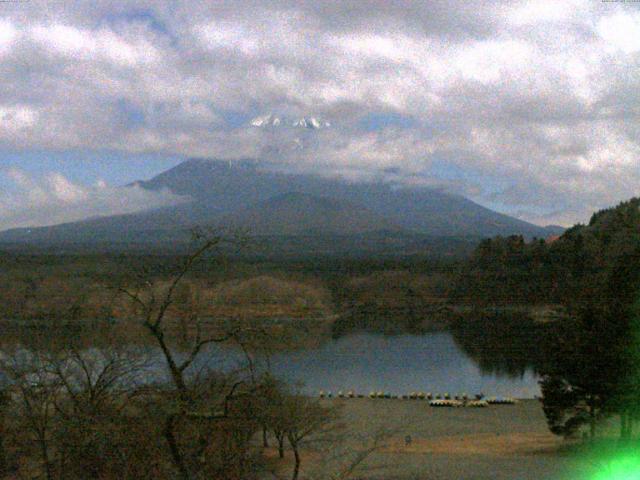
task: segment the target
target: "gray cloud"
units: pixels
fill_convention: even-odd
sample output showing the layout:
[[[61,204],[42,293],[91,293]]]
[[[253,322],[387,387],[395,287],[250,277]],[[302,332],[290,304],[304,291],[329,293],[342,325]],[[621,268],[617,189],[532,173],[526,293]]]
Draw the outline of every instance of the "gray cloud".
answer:
[[[279,167],[354,178],[383,178],[410,184],[444,185],[484,203],[530,219],[566,223],[586,219],[591,211],[636,194],[640,178],[640,75],[640,9],[638,4],[583,1],[456,1],[411,2],[361,1],[187,2],[123,1],[67,2],[54,8],[35,1],[0,5],[0,146],[15,149],[110,149],[230,158],[261,157]],[[318,115],[332,122],[333,128],[303,135],[298,132],[272,133],[231,121],[271,112],[293,116]],[[372,115],[412,118],[405,128],[394,124],[364,129],[360,120]],[[488,179],[474,181],[460,171],[477,172]]]

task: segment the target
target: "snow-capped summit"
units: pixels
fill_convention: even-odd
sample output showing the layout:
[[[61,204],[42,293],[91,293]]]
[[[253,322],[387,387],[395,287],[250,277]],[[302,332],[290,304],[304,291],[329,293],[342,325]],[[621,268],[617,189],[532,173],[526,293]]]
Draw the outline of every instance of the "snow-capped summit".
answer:
[[[250,121],[251,126],[259,127],[274,126],[279,126],[282,122],[281,118],[273,114],[266,114],[268,115],[258,116]]]
[[[255,118],[250,121],[250,125],[256,127],[273,127],[286,126],[296,128],[301,128],[315,130],[330,127],[330,123],[315,117],[303,117],[295,119],[289,119],[272,114],[266,114]]]
[[[303,117],[292,122],[292,126],[297,127],[312,129],[319,129],[329,127],[330,123],[319,119],[315,117]]]

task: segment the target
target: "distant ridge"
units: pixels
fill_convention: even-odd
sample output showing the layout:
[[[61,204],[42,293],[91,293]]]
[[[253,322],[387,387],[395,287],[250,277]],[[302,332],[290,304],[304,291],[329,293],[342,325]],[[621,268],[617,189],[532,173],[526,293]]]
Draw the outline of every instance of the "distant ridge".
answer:
[[[148,180],[135,182],[139,187],[151,190],[168,189],[174,193],[192,198],[190,202],[134,214],[105,217],[49,227],[0,231],[0,243],[26,245],[58,244],[69,245],[98,243],[125,247],[128,242],[139,244],[172,243],[184,241],[186,230],[196,225],[246,229],[254,234],[272,238],[298,236],[323,238],[323,245],[331,246],[330,236],[345,238],[375,232],[380,241],[369,247],[373,250],[378,243],[382,251],[389,247],[380,231],[394,238],[395,251],[424,244],[419,238],[428,239],[450,237],[474,239],[499,235],[520,234],[528,238],[545,238],[563,232],[561,228],[554,227],[544,228],[485,208],[463,197],[432,188],[404,188],[384,183],[352,183],[339,179],[324,178],[316,175],[281,173],[265,169],[254,159],[229,161],[190,159]],[[358,249],[358,241],[349,241],[353,248]]]

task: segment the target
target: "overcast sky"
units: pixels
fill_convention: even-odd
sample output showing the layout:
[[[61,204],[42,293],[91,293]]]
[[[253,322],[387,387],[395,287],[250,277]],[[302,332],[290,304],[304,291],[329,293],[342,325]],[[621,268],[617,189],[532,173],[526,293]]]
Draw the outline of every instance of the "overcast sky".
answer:
[[[18,1],[0,2],[0,228],[73,220],[93,215],[124,212],[181,200],[167,192],[155,194],[120,186],[137,178],[152,176],[188,157],[264,158],[285,168],[358,179],[383,178],[402,183],[441,186],[490,207],[540,224],[586,222],[591,212],[640,193],[640,3],[592,0],[474,1],[238,1]],[[290,118],[314,116],[331,123],[331,127],[311,132],[288,128],[262,129],[248,125],[252,118],[272,112]]]

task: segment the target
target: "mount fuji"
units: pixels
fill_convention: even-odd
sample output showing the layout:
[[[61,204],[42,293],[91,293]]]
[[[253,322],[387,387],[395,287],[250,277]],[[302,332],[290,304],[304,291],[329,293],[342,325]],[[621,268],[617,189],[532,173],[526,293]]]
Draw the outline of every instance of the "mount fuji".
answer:
[[[154,191],[169,190],[188,199],[185,203],[126,215],[108,216],[54,226],[16,229],[0,232],[0,247],[124,250],[136,249],[146,251],[152,248],[172,249],[188,243],[191,229],[195,226],[240,230],[255,238],[262,239],[268,254],[306,255],[337,254],[361,255],[371,253],[389,255],[428,254],[446,255],[470,251],[482,237],[518,234],[528,237],[546,238],[562,231],[560,227],[541,227],[488,209],[462,196],[427,187],[402,188],[383,182],[357,183],[310,174],[283,173],[266,169],[259,161],[247,159],[233,161],[190,159],[146,181],[135,182],[138,187]]]
[[[311,116],[307,117],[291,118],[270,113],[256,117],[249,122],[250,126],[262,128],[271,127],[285,127],[306,129],[313,130],[317,130],[330,127],[330,123],[320,118]]]

